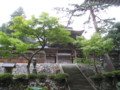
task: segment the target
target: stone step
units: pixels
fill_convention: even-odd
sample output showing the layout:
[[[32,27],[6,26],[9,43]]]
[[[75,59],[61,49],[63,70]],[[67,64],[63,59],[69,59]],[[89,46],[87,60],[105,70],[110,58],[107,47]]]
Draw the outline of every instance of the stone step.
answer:
[[[69,74],[70,75],[68,79],[67,80],[71,90],[95,90],[93,88],[87,80],[76,66],[77,65],[71,64],[65,64],[67,65],[62,65],[63,70],[64,72]]]

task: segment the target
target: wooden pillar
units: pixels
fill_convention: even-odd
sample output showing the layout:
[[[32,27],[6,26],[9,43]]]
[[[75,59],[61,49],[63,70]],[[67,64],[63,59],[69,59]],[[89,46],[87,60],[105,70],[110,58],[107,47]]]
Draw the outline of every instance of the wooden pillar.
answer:
[[[74,57],[77,58],[77,53],[75,49],[74,52]]]

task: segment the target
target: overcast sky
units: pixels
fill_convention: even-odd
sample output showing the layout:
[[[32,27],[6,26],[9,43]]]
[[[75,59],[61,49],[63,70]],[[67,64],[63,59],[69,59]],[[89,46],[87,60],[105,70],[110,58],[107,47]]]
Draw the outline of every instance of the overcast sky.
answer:
[[[77,1],[79,1],[79,0],[1,0],[0,5],[0,12],[1,10],[0,14],[1,12],[0,17],[0,24],[9,20],[10,19],[10,15],[19,7],[21,7],[19,6],[23,7],[24,10],[27,17],[30,17],[32,15],[40,15],[41,12],[47,12],[51,14],[51,15],[55,15],[56,11],[52,9],[55,7],[63,7],[68,5],[68,3],[70,3],[74,1],[75,4]],[[85,0],[80,0],[80,2],[79,3],[83,2]]]
[[[0,26],[3,23],[7,22],[8,20],[9,22],[10,16],[17,8],[21,6],[21,8],[22,6],[24,10],[27,17],[30,17],[32,15],[36,15],[36,16],[40,15],[41,12],[48,12],[50,15],[55,16],[59,16],[59,14],[56,14],[56,11],[52,9],[55,7],[62,7],[66,6],[70,3],[79,3],[79,4],[83,2],[85,0],[1,0],[0,5]],[[116,17],[118,22],[119,20],[120,22],[120,15],[119,13],[120,7],[115,7],[113,8],[112,8],[106,12],[107,13],[103,16],[107,17]],[[74,20],[76,22],[72,25],[74,28],[75,29],[80,30],[84,29],[84,26],[82,25],[83,21],[85,18],[85,16],[82,16],[84,17],[78,19],[78,18]],[[91,31],[89,32],[88,30],[88,33],[91,33]],[[103,14],[101,15],[102,17],[103,15]]]

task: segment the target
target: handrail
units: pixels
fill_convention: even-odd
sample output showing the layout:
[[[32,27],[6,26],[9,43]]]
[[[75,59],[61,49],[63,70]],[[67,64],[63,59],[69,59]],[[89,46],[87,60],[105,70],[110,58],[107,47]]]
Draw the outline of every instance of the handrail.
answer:
[[[66,81],[65,90],[69,89],[67,90],[71,90],[68,83],[67,79],[64,80]],[[64,73],[65,73],[63,69],[61,63],[59,66],[61,72]]]
[[[75,64],[76,66],[79,70],[89,83],[93,88],[95,90],[97,90],[92,80],[88,79],[84,73],[82,71],[77,64]]]

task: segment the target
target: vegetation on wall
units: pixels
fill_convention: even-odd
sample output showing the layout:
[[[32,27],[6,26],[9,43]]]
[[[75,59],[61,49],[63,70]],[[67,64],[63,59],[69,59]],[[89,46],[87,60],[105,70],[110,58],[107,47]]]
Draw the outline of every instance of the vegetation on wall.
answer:
[[[65,80],[70,76],[66,73],[61,73],[49,75],[45,74],[28,74],[30,75],[23,74],[15,75],[8,73],[3,73],[5,74],[0,74],[0,80],[1,84],[0,82],[0,87],[13,86],[15,87],[16,86],[21,89],[24,89],[28,87],[32,89],[33,88],[29,87],[30,82],[35,82],[36,84],[37,86],[34,86],[37,87],[38,86],[40,88],[39,85],[39,83],[44,83],[44,85],[49,85],[50,83],[51,82],[57,85],[61,86],[65,86],[66,81]],[[55,76],[53,77],[52,78],[51,80],[51,75],[52,76]],[[40,87],[42,88],[44,87]],[[47,82],[48,81],[50,82]]]
[[[97,88],[97,89],[102,90],[109,90],[107,89],[113,90],[117,90],[116,87],[118,82],[120,82],[120,70],[115,70],[117,71],[110,72],[106,72],[102,74],[99,74],[94,76],[90,76],[90,77],[94,82]],[[107,85],[107,86],[106,87],[106,85]]]

